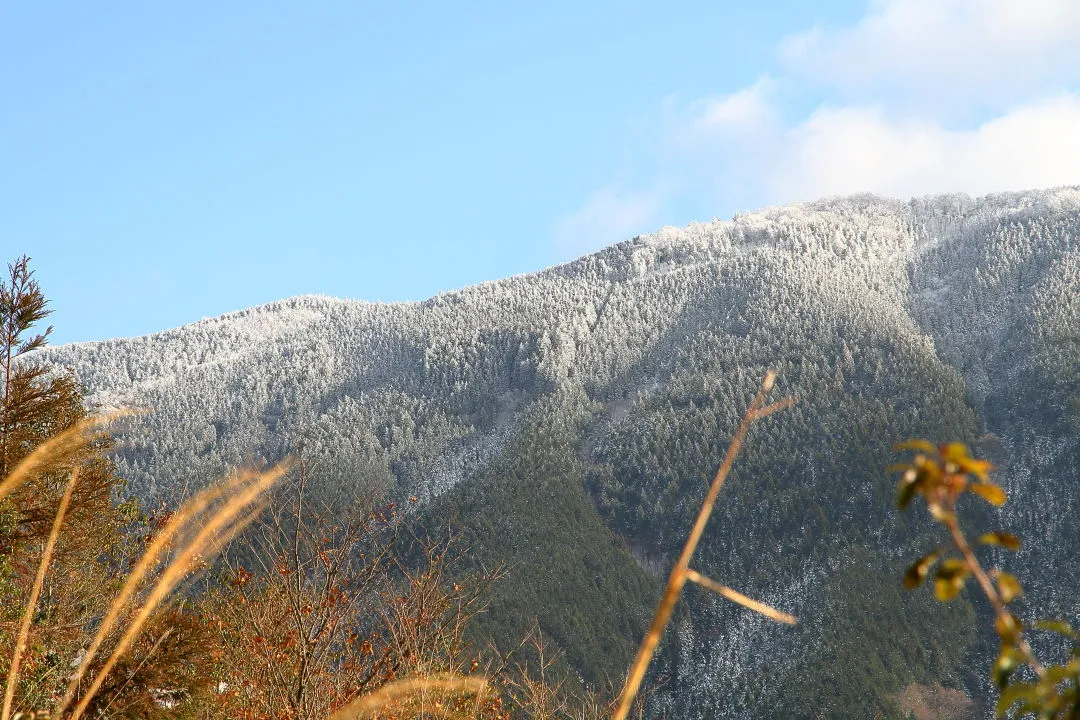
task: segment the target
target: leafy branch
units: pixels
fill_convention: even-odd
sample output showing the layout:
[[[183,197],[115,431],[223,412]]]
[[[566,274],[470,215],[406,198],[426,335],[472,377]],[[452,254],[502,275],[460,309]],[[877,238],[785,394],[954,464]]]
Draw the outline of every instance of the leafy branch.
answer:
[[[922,496],[932,517],[946,528],[952,541],[951,545],[938,547],[912,564],[904,574],[903,585],[910,590],[921,586],[934,568],[934,596],[944,603],[955,598],[964,587],[969,577],[974,577],[995,613],[994,627],[1000,639],[1000,651],[991,669],[991,678],[1000,691],[996,711],[997,717],[1005,717],[1015,710],[1019,717],[1031,716],[1044,720],[1080,720],[1080,635],[1066,623],[1059,621],[1039,621],[1025,628],[1008,607],[1024,591],[1016,576],[996,568],[986,571],[960,526],[956,509],[957,501],[966,493],[975,495],[998,508],[1007,500],[1005,491],[988,479],[993,466],[988,461],[971,457],[966,446],[960,442],[936,446],[924,440],[913,440],[898,445],[896,450],[914,452],[910,461],[891,466],[888,471],[901,473],[896,501],[901,510],[905,510],[916,496]],[[1073,642],[1071,658],[1063,664],[1047,666],[1034,653],[1025,634],[1030,629],[1045,630],[1065,637]],[[977,543],[1017,551],[1023,545],[1017,536],[1006,532],[988,532],[979,536]],[[1026,667],[1035,680],[1015,681],[1016,673]]]

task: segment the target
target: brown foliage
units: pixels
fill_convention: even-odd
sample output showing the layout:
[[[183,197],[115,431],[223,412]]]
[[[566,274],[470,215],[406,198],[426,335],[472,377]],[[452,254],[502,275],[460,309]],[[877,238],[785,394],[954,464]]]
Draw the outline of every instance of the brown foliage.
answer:
[[[116,648],[123,630],[130,629],[130,607],[121,608],[129,625],[115,625],[101,637],[102,656],[88,657],[91,634],[101,624],[139,554],[146,548],[153,526],[133,502],[116,503],[123,486],[106,454],[110,439],[95,429],[101,422],[87,417],[80,388],[71,374],[51,375],[24,355],[43,345],[49,333],[30,334],[33,325],[48,315],[47,304],[24,257],[9,265],[7,278],[0,281],[0,543],[0,675],[8,681],[2,715],[54,710],[76,665],[93,679]],[[165,706],[152,694],[164,690],[190,695],[204,682],[208,637],[184,608],[178,607],[150,616],[147,630],[101,679],[101,687],[87,704],[87,710],[113,717],[151,717]],[[73,700],[86,699],[86,686],[76,683],[71,694]],[[148,589],[152,575],[138,589]]]
[[[400,678],[427,678],[474,672],[479,665],[469,653],[464,633],[469,620],[483,609],[482,597],[495,574],[452,581],[450,543],[423,545],[418,562],[407,563],[394,555],[394,541],[405,525],[392,507],[357,509],[344,521],[309,498],[307,469],[302,464],[287,496],[277,498],[263,523],[227,554],[219,588],[211,590],[206,601],[219,640],[221,703],[233,718],[323,718]],[[443,711],[466,712],[468,717],[500,717],[501,700],[461,693],[438,701]],[[396,716],[384,708],[381,716]]]

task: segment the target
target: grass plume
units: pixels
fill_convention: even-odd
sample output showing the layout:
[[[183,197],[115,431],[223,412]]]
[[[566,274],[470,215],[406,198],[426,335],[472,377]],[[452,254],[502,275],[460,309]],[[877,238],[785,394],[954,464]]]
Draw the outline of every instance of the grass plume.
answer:
[[[148,549],[145,567],[152,567],[168,546],[169,540],[177,534],[181,526],[196,518],[218,497],[224,497],[223,505],[215,508],[199,523],[193,537],[181,547],[131,618],[127,629],[71,715],[71,720],[78,720],[84,713],[89,703],[119,659],[136,639],[152,613],[188,574],[194,560],[212,554],[250,522],[262,509],[256,504],[260,497],[288,471],[289,463],[281,463],[268,471],[260,473],[242,472],[227,480],[220,488],[195,497],[187,511],[182,508],[172,520],[173,529],[158,546]],[[126,601],[134,594],[133,588],[119,598],[110,612],[112,624],[102,626],[98,636],[102,639],[125,609],[120,600]],[[87,651],[72,682],[73,687],[83,675],[94,656]],[[70,685],[68,692],[58,711],[61,716],[74,694]]]
[[[8,674],[2,711],[0,713],[1,720],[9,720],[11,713],[21,660],[26,648],[30,628],[41,591],[59,536],[61,526],[66,516],[73,492],[79,476],[79,469],[77,466],[71,470],[71,476],[61,500],[44,550],[30,595],[26,603]]]
[[[444,697],[460,694],[470,694],[483,695],[488,689],[488,684],[484,679],[457,675],[434,676],[407,678],[389,683],[331,714],[330,720],[354,720],[371,716],[379,712],[416,696],[432,694],[438,697]],[[450,708],[431,707],[425,706],[426,712],[447,717],[454,717],[455,713]]]

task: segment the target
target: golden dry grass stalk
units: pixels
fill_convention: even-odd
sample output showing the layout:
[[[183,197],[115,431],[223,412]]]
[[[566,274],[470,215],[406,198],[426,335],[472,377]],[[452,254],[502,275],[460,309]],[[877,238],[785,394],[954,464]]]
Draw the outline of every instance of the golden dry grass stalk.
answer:
[[[169,540],[178,534],[181,521],[185,525],[195,520],[193,536],[175,552],[175,556],[149,591],[141,606],[136,609],[128,620],[127,628],[114,649],[71,714],[70,720],[79,720],[114,666],[136,639],[154,611],[189,573],[195,559],[211,555],[238,532],[258,514],[257,500],[287,472],[291,464],[286,462],[262,473],[244,472],[232,476],[220,487],[197,496],[179,510],[170,525],[175,525],[158,547],[148,549],[146,555],[154,554],[146,564],[147,568],[154,566],[169,544]],[[62,715],[69,705],[78,681],[85,673],[93,655],[88,651],[83,658],[57,714]],[[114,623],[124,610],[118,601],[134,596],[134,589],[118,597],[109,613]],[[216,497],[222,497],[225,501],[204,517],[199,517]],[[103,639],[109,629],[103,626],[98,635]],[[96,650],[101,646],[98,640]]]
[[[469,694],[482,695],[488,690],[488,684],[483,678],[449,675],[407,678],[389,683],[340,709],[331,716],[330,720],[353,720],[357,718],[370,717],[380,711],[390,709],[405,701],[433,695],[437,698],[446,698],[453,695]],[[454,717],[455,713],[448,707],[441,707],[435,703],[424,707],[429,714],[439,714],[445,717]]]
[[[729,600],[761,614],[775,621],[787,624],[797,624],[797,617],[777,610],[768,605],[755,600],[715,581],[691,569],[687,569],[687,579],[708,589],[724,597]]]
[[[718,495],[740,450],[749,426],[755,421],[794,404],[795,398],[787,398],[767,406],[763,404],[766,396],[775,383],[776,372],[769,370],[762,382],[758,392],[744,414],[738,427],[730,442],[722,462],[709,488],[684,547],[669,576],[667,586],[629,672],[613,716],[613,720],[625,720],[629,713],[649,665],[685,584],[690,577],[690,562],[710,517]],[[724,589],[751,603],[760,604],[725,587]],[[760,612],[758,608],[737,600],[735,601]]]
[[[79,470],[77,466],[71,470],[71,476],[60,502],[42,556],[30,595],[26,602],[23,616],[9,668],[2,711],[0,713],[1,720],[10,720],[21,660],[26,648],[30,628],[44,582],[60,532],[60,528],[65,518],[79,475]]]
[[[136,414],[141,411],[122,409],[116,411],[84,419],[66,430],[51,437],[42,443],[16,465],[0,483],[0,499],[5,497],[31,478],[35,470],[60,463],[69,458],[74,451],[84,445],[89,440],[89,432],[95,428],[120,418]]]

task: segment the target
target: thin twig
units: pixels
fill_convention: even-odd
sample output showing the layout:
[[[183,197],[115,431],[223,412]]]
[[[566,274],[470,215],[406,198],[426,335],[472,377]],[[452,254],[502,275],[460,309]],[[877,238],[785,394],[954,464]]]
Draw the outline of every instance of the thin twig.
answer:
[[[105,715],[113,703],[127,686],[142,669],[161,645],[172,633],[174,628],[170,627],[158,638],[136,668],[130,672],[124,682],[118,687],[110,700],[101,711],[101,715]]]
[[[664,630],[669,621],[675,605],[689,576],[689,564],[704,531],[720,491],[740,450],[750,424],[756,420],[794,403],[796,398],[788,398],[763,408],[765,397],[775,382],[776,372],[768,370],[757,394],[749,406],[729,444],[722,463],[711,484],[683,549],[669,577],[665,592],[658,606],[652,622],[640,646],[613,715],[613,720],[625,720],[630,710]]]
[[[1012,621],[1012,617],[1007,609],[1003,600],[979,562],[962,531],[953,510],[943,521],[950,533],[957,549],[963,557],[968,567],[976,579],[994,610],[997,619],[1004,624]],[[1036,657],[1032,649],[1023,634],[1018,629],[1015,638],[1016,647],[1025,655],[1028,662],[1039,677],[1044,677],[1046,669]]]

